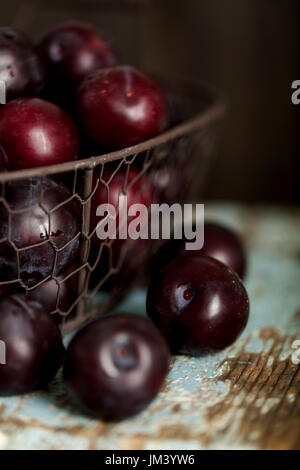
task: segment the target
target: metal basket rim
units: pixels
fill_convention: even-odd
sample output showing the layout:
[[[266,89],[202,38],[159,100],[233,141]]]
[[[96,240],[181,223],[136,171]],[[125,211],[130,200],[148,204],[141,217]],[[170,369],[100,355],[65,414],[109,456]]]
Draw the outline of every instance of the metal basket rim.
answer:
[[[34,177],[40,177],[80,170],[92,169],[99,165],[135,155],[141,152],[143,152],[174,139],[190,133],[222,118],[227,108],[227,102],[223,94],[212,86],[198,82],[197,87],[206,92],[210,100],[210,104],[203,110],[193,117],[154,137],[138,144],[115,151],[97,156],[92,156],[84,159],[47,166],[0,173],[0,183],[19,180]]]

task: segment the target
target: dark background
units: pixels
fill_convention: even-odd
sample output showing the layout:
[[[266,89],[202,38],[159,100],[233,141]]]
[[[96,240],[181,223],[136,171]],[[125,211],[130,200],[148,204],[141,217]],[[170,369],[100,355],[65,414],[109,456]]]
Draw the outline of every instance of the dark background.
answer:
[[[58,22],[68,19],[88,20],[99,26],[113,41],[117,47],[122,62],[140,65],[168,76],[181,76],[208,81],[222,89],[229,98],[230,107],[224,126],[218,162],[211,175],[206,197],[251,201],[300,202],[299,191],[299,169],[300,139],[298,135],[300,108],[291,104],[291,83],[300,77],[299,0],[142,0],[138,1],[114,0],[87,0],[33,1],[10,0],[1,6],[1,25],[12,24],[32,34],[37,40],[44,31]]]

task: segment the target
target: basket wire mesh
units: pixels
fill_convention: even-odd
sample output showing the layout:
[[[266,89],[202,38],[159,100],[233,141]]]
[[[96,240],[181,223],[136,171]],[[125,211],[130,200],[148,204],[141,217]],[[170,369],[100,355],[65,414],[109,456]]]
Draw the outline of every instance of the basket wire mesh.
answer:
[[[4,268],[0,277],[0,291],[19,290],[36,297],[47,296],[49,285],[55,293],[55,302],[51,312],[60,322],[62,330],[66,332],[108,310],[127,292],[131,284],[141,279],[150,258],[158,245],[150,240],[130,240],[123,244],[121,249],[115,250],[116,240],[108,240],[95,243],[96,227],[91,222],[93,215],[93,198],[100,187],[105,188],[110,203],[110,187],[117,174],[123,178],[121,191],[124,195],[138,181],[140,191],[144,191],[149,178],[155,183],[155,203],[190,202],[201,195],[217,141],[219,124],[226,108],[224,100],[216,91],[204,86],[199,87],[193,98],[193,107],[200,111],[180,124],[152,139],[137,145],[111,153],[53,166],[0,173],[0,221],[3,228],[0,232],[0,258],[5,259],[8,251],[14,254],[14,267],[11,261],[9,275],[5,278],[7,272]],[[29,215],[33,214],[42,223],[44,231],[40,241],[32,243],[20,239],[18,219],[27,224],[31,224]],[[43,254],[47,247],[48,265],[41,278],[24,276],[24,258],[27,263]],[[14,203],[16,194],[21,186],[35,187],[36,197],[32,204],[24,207]],[[66,240],[64,234],[53,234],[54,229],[59,230],[58,221],[65,219],[66,224],[72,224],[72,212],[78,223],[72,229],[70,238]],[[72,253],[72,262],[64,263],[64,253]],[[129,173],[135,167],[135,177],[130,180]],[[67,189],[63,192],[59,188],[65,185]],[[67,302],[62,300],[67,291]],[[46,266],[47,260],[41,259]]]

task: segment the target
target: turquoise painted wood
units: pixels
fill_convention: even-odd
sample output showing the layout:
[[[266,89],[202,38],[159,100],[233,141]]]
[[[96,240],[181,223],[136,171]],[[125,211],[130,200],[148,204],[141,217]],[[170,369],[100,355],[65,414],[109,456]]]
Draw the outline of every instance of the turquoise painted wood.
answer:
[[[300,448],[300,437],[297,433],[297,427],[287,442],[287,436],[279,438],[289,418],[291,427],[294,419],[300,430],[299,389],[299,369],[292,361],[292,345],[294,340],[300,337],[300,210],[295,208],[273,207],[250,207],[228,204],[215,204],[206,209],[206,218],[217,220],[239,231],[244,239],[249,253],[249,270],[246,283],[251,303],[251,317],[246,331],[234,347],[217,355],[196,359],[183,356],[176,358],[165,388],[149,408],[140,415],[119,424],[105,424],[82,415],[72,404],[59,377],[51,384],[49,392],[37,393],[27,396],[0,400],[0,449],[214,449],[274,447]],[[145,315],[145,290],[137,290],[129,294],[119,309]],[[272,442],[266,444],[267,424],[277,432]],[[257,417],[252,424],[244,410]],[[265,365],[257,372],[261,358],[266,358]],[[277,382],[272,384],[272,379],[282,368]],[[264,381],[258,382],[265,375]]]

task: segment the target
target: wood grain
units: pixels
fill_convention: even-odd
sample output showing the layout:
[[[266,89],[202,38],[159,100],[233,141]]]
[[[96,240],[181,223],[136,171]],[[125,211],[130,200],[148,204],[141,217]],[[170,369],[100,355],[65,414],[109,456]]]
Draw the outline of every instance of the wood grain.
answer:
[[[0,398],[0,449],[162,449],[300,449],[300,368],[292,362],[293,342],[300,339],[300,212],[297,208],[243,206],[227,204],[216,204],[207,211],[207,217],[225,223],[242,231],[249,255],[249,267],[246,284],[249,293],[251,310],[249,323],[244,334],[231,348],[216,355],[194,358],[183,356],[175,357],[166,385],[158,397],[147,410],[132,419],[119,423],[110,424],[85,416],[72,401],[59,375],[46,391],[22,397]],[[135,290],[119,307],[121,311],[145,314],[145,290]]]
[[[224,400],[208,410],[208,416],[213,431],[216,422],[222,420],[226,423],[222,429],[223,433],[230,432],[230,427],[238,425],[238,433],[245,441],[263,449],[300,449],[300,368],[291,361],[292,342],[296,339],[292,336],[281,336],[274,328],[266,328],[260,332],[262,339],[268,343],[268,347],[260,354],[246,352],[247,343],[236,356],[225,361],[226,370],[219,378],[224,381],[230,380],[230,391]],[[290,355],[284,359],[280,358],[290,350]],[[224,420],[230,414],[230,420]],[[267,333],[268,341],[264,340]]]

